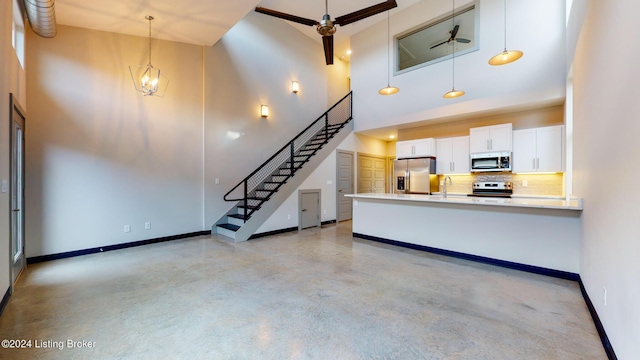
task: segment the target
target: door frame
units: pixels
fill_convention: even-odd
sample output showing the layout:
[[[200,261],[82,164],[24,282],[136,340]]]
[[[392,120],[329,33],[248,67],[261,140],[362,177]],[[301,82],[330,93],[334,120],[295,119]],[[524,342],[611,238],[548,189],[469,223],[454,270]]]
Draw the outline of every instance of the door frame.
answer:
[[[10,198],[9,203],[10,218],[9,235],[10,233],[9,242],[10,276],[10,291],[13,295],[15,281],[21,274],[15,275],[13,251],[13,241],[14,231],[13,227],[14,215],[14,209],[15,207],[13,194],[14,188],[13,180],[14,176],[14,149],[14,123],[17,122],[20,124],[22,131],[22,149],[21,153],[22,157],[21,178],[22,184],[21,188],[23,193],[17,195],[22,198],[20,212],[21,219],[20,224],[22,236],[22,251],[23,263],[20,272],[26,270],[26,255],[25,251],[26,247],[25,235],[25,199],[24,195],[25,191],[26,136],[26,113],[17,100],[14,94],[10,92],[10,107],[9,130],[10,157],[9,176],[9,194]],[[14,118],[17,112],[19,119]]]
[[[307,189],[303,190],[299,190],[298,193],[298,230],[302,230],[302,194],[317,194],[318,199],[317,206],[317,213],[318,215],[317,220],[317,225],[314,227],[321,227],[321,189]],[[306,227],[309,228],[311,227]]]
[[[336,212],[336,223],[342,221],[347,221],[339,219],[340,209],[340,198],[342,193],[339,192],[339,173],[340,167],[339,158],[341,153],[346,154],[351,156],[351,186],[350,193],[353,194],[355,193],[355,185],[354,167],[356,163],[355,153],[352,151],[338,149],[336,152],[336,175],[335,182]],[[350,218],[346,220],[351,220]]]

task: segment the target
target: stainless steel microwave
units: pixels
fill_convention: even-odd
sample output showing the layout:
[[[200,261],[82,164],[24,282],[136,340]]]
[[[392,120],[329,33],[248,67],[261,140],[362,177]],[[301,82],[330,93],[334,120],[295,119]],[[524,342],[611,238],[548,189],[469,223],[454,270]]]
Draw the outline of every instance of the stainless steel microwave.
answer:
[[[471,172],[496,172],[500,171],[511,172],[511,152],[493,152],[491,153],[476,153],[470,155],[470,164]]]

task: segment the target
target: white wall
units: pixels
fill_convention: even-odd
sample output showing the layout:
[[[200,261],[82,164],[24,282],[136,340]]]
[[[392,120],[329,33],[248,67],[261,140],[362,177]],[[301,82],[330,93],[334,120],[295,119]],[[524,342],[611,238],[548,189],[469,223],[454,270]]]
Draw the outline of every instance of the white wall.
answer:
[[[28,257],[64,252],[205,230],[202,215],[202,47],[165,41],[153,40],[153,62],[170,80],[165,98],[144,97],[134,90],[128,65],[146,64],[148,53],[147,38],[62,26],[58,26],[58,35],[52,39],[41,38],[28,30],[27,65],[28,96],[30,100],[27,122],[26,207],[27,226],[26,239]],[[131,225],[131,233],[124,233],[123,226]],[[151,230],[145,230],[143,224],[151,221]]]
[[[580,213],[572,210],[559,210],[478,205],[455,204],[387,199],[382,200],[378,199],[354,198],[353,232],[381,238],[496,259],[573,273],[579,273],[580,223]],[[500,231],[485,226],[490,223],[500,224]]]
[[[336,220],[336,185],[337,181],[336,168],[336,154],[337,150],[344,150],[354,152],[354,166],[353,171],[354,186],[356,185],[357,163],[357,152],[375,155],[386,156],[388,142],[366,136],[351,133],[338,145],[336,151],[332,152],[323,162],[291,195],[274,213],[256,232],[257,234],[275,230],[279,230],[294,227],[298,227],[299,223],[298,215],[299,211],[298,207],[299,203],[298,190],[317,189],[321,189],[321,221],[331,221]]]
[[[205,222],[208,227],[214,224],[234,203],[223,201],[224,195],[301,131],[327,110],[328,74],[321,46],[281,20],[251,12],[212,47],[205,49],[206,85],[204,105],[205,109]],[[260,103],[269,105],[270,116],[265,120],[259,114]],[[299,81],[301,90],[297,95],[291,92],[291,80]],[[219,178],[219,184],[214,183]]]
[[[637,185],[640,174],[637,157],[640,152],[639,133],[640,93],[638,63],[640,56],[640,43],[636,41],[611,41],[623,34],[628,34],[640,12],[640,3],[636,1],[611,1],[591,1],[575,53],[574,64],[574,194],[584,198],[582,254],[582,279],[619,359],[638,359],[640,355],[640,288],[640,242],[637,237],[640,232],[640,194]],[[607,288],[607,306],[603,300],[603,288]]]
[[[0,1],[0,8],[0,180],[10,181],[10,117],[9,94],[13,93],[26,112],[26,97],[25,72],[19,63],[12,45],[12,37],[13,1]],[[0,300],[10,286],[10,218],[10,193],[0,193]]]
[[[334,64],[326,67],[328,74],[328,102],[327,106],[328,108],[332,106],[350,92],[350,65],[348,62],[341,60],[337,57],[334,57]]]
[[[479,50],[455,58],[455,88],[465,90],[467,95],[458,99],[443,99],[442,95],[452,88],[452,62],[449,60],[391,77],[391,85],[399,87],[401,92],[393,96],[383,97],[376,92],[387,84],[387,28],[385,20],[353,36],[351,42],[353,53],[351,57],[351,71],[356,131],[360,131],[399,124],[404,124],[464,114],[470,114],[504,108],[538,104],[561,103],[564,97],[565,75],[565,63],[557,60],[565,58],[565,10],[563,1],[549,0],[508,1],[508,47],[522,50],[525,56],[513,64],[494,67],[487,64],[490,58],[504,49],[504,13],[502,0],[484,0],[479,2]],[[451,11],[451,2],[435,0],[426,0],[394,14],[390,19],[391,42],[393,36]],[[456,8],[469,0],[456,1]]]

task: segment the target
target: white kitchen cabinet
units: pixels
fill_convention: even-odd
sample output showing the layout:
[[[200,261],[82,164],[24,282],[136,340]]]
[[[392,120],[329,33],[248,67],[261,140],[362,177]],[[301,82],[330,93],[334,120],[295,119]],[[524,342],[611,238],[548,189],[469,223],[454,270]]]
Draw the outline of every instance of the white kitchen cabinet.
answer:
[[[436,148],[435,139],[431,138],[414,140],[404,141],[400,141],[396,142],[396,156],[398,159],[409,158],[425,157],[432,156],[436,156]]]
[[[512,152],[512,123],[508,123],[504,124],[483,127],[473,128],[470,129],[470,153],[493,152]]]
[[[513,144],[512,167],[512,172],[562,172],[564,151],[563,145],[564,125],[518,130],[513,131]]]
[[[469,136],[462,136],[464,137],[459,137],[439,139],[436,140],[436,170],[437,174],[460,174],[469,173]]]

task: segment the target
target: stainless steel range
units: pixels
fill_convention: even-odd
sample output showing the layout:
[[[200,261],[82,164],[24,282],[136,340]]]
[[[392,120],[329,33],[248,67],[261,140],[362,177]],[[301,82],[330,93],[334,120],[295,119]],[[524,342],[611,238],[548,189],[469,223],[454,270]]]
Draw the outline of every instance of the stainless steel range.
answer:
[[[472,186],[473,190],[472,194],[467,195],[469,196],[498,197],[510,197],[513,193],[513,182],[496,181],[494,182],[474,182]]]

